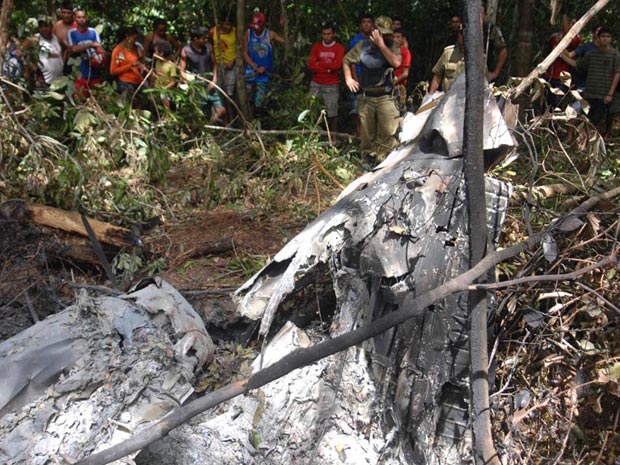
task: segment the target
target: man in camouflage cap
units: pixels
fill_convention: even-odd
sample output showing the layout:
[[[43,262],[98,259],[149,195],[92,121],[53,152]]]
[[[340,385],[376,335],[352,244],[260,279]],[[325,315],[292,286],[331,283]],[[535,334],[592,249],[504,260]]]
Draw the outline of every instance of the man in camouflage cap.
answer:
[[[399,113],[392,92],[393,70],[401,65],[402,60],[399,48],[392,40],[392,20],[384,15],[375,19],[375,27],[371,32],[368,41],[358,42],[345,56],[343,63],[343,68],[346,84],[350,91],[356,93],[361,125],[361,150],[364,155],[373,153],[380,161],[397,143],[394,135],[399,125]],[[357,64],[361,64],[361,73],[355,79],[351,68]]]

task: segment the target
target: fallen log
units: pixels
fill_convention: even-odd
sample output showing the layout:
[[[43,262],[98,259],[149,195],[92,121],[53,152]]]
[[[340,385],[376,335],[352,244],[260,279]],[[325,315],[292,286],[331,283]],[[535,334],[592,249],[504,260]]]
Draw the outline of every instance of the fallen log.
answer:
[[[12,218],[21,222],[28,222],[89,237],[85,228],[80,213],[72,211],[67,211],[52,207],[34,204],[20,200],[10,200],[0,205],[0,213],[7,218]],[[130,230],[93,219],[87,218],[99,242],[121,247],[141,246],[141,240]]]

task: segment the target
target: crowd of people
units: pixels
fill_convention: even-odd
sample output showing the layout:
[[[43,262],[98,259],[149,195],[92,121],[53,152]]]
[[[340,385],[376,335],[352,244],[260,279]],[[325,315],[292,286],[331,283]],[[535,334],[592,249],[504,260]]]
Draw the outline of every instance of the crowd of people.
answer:
[[[88,25],[88,13],[82,8],[74,8],[70,1],[63,1],[59,11],[60,19],[53,24],[49,18],[38,19],[38,34],[21,45],[9,43],[2,73],[8,78],[23,75],[35,80],[37,89],[46,89],[63,76],[74,76],[77,97],[86,97],[107,73],[115,80],[118,92],[136,94],[146,87],[161,89],[159,100],[165,109],[171,109],[172,103],[166,90],[193,81],[201,85],[191,87],[193,101],[208,115],[211,123],[224,123],[229,120],[236,91],[237,32],[230,11],[224,11],[215,27],[193,26],[189,32],[189,44],[183,45],[169,32],[166,20],[157,19],[141,44],[139,30],[134,25],[120,29],[117,45],[107,54],[98,33]],[[412,64],[406,31],[401,18],[363,14],[359,20],[359,31],[349,42],[347,48],[337,41],[337,27],[333,24],[323,24],[320,41],[313,44],[307,64],[311,79],[308,91],[324,105],[330,129],[337,132],[339,115],[345,100],[361,142],[361,152],[380,158],[393,148],[400,117],[406,109],[407,85]],[[603,27],[593,30],[593,43],[581,45],[578,35],[562,56],[549,69],[546,77],[552,87],[566,90],[566,75],[573,72],[577,86],[590,105],[589,115],[595,125],[607,117],[616,92],[620,68],[620,54],[610,46],[611,34]],[[268,96],[274,69],[273,45],[285,45],[285,38],[267,27],[265,14],[257,11],[251,16],[242,46],[245,73],[244,77],[251,117],[261,117],[269,108]],[[464,71],[463,23],[460,14],[453,14],[449,21],[444,48],[432,71],[428,92],[446,91],[457,76]],[[487,21],[486,7],[482,4],[481,15],[487,64],[487,79],[493,82],[500,74],[509,54],[500,29]],[[564,31],[552,36],[552,45],[557,44],[571,24],[564,16]],[[28,49],[37,48],[37,63],[28,65]],[[548,101],[553,108],[559,104],[557,93],[550,92]],[[79,57],[78,73],[69,65],[69,57]]]

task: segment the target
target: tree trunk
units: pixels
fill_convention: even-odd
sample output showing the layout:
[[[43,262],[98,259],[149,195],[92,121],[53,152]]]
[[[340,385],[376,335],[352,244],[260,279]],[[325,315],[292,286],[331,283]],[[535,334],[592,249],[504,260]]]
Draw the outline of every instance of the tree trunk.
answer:
[[[8,39],[8,30],[14,3],[14,0],[2,0],[2,4],[0,10],[0,70],[1,70],[5,59],[6,47]]]
[[[56,11],[55,2],[54,0],[46,0],[47,5],[47,9],[48,15],[52,18],[52,22],[55,23],[57,19],[57,15]]]
[[[289,61],[292,54],[292,44],[290,38],[290,20],[287,9],[287,0],[280,0],[281,14],[281,21],[283,28],[283,37],[285,41],[284,48],[283,63],[283,67],[288,75],[289,67]]]
[[[245,22],[245,0],[237,0],[237,48],[236,71],[237,75],[236,82],[236,88],[239,105],[243,113],[244,120],[248,118],[249,112],[245,82],[245,64],[243,56],[243,45],[245,38],[245,31],[247,30],[247,26]]]
[[[530,71],[530,65],[532,58],[532,48],[533,28],[534,26],[532,13],[534,0],[520,0],[520,12],[519,25],[517,39],[517,47],[515,53],[515,75],[519,77],[524,76]]]

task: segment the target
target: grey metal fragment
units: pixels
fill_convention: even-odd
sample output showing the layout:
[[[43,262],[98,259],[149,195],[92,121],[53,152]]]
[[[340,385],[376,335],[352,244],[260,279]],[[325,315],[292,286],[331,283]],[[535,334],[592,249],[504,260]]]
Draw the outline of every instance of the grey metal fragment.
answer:
[[[107,297],[91,298],[83,291],[74,305],[0,344],[0,410],[0,463],[7,465],[69,463],[128,438],[136,431],[161,418],[173,408],[184,402],[193,391],[194,372],[213,356],[214,346],[199,316],[172,286],[160,280],[154,280],[134,292],[117,298]],[[133,463],[132,456],[116,463]]]

